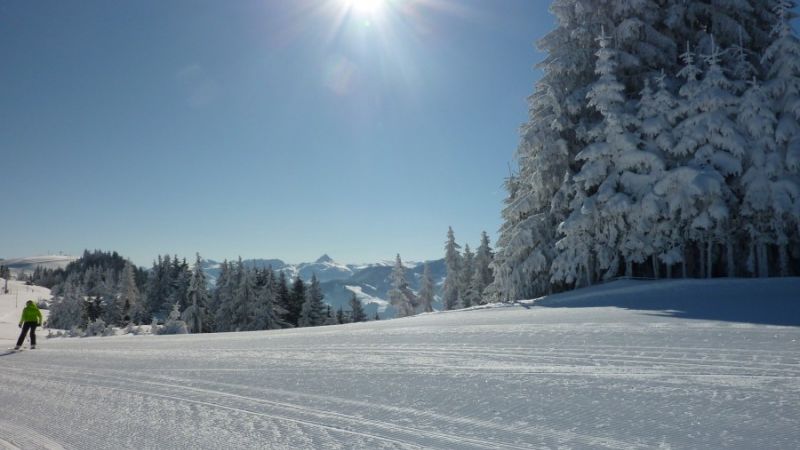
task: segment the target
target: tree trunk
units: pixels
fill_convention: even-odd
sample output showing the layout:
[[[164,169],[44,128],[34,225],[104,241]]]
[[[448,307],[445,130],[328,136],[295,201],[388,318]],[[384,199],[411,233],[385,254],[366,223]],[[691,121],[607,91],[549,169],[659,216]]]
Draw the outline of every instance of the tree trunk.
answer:
[[[706,278],[712,278],[713,270],[713,260],[712,262],[713,254],[713,242],[710,237],[707,242],[707,253]]]
[[[681,263],[682,267],[682,278],[686,279],[688,277],[687,260],[687,252],[684,248],[683,255],[683,259]]]
[[[734,251],[734,247],[730,237],[729,237],[726,242],[727,267],[728,277],[732,278],[736,276],[735,266]]]
[[[787,248],[787,244],[781,242],[778,247],[779,253],[780,275],[783,277],[789,276],[789,257]]]
[[[699,269],[698,278],[705,278],[706,271],[705,268],[706,267],[705,248],[702,242],[698,242],[697,245],[699,253]]]
[[[768,258],[768,254],[767,250],[766,245],[763,241],[759,241],[757,249],[758,275],[761,278],[765,278],[769,277]]]
[[[633,274],[632,273],[632,263],[627,257],[626,260],[625,265],[626,263],[625,275],[626,277],[631,278]]]
[[[660,278],[659,269],[659,264],[656,255],[652,255],[651,258],[653,272],[653,276],[656,280]]]
[[[591,255],[587,255],[585,265],[585,271],[586,283],[587,287],[592,285],[591,264]]]

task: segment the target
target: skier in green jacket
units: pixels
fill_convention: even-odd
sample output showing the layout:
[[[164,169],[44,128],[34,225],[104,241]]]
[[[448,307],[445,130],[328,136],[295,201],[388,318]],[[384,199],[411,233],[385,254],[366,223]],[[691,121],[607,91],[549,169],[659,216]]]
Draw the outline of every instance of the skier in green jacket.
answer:
[[[19,350],[21,347],[29,330],[30,330],[30,348],[35,350],[36,342],[36,337],[35,333],[36,327],[42,325],[42,315],[39,309],[32,300],[28,300],[23,310],[19,324],[19,326],[22,330],[15,347],[15,350]]]

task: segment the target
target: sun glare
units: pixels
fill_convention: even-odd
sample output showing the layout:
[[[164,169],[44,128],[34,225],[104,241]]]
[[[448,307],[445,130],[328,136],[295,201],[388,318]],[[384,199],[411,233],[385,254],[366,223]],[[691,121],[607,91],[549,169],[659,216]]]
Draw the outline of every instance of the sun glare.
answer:
[[[386,0],[343,0],[346,4],[348,9],[356,14],[370,16],[378,14],[383,8]]]

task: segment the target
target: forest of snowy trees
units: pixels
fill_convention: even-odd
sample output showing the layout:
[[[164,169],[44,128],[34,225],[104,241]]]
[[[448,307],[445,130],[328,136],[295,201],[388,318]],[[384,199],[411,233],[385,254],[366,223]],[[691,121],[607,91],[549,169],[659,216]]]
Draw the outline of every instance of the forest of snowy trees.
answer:
[[[106,328],[150,324],[163,333],[192,333],[259,330],[326,325],[367,320],[359,300],[354,298],[350,305],[351,311],[333,311],[324,301],[319,282],[314,275],[308,284],[299,277],[289,281],[283,272],[276,272],[269,268],[249,267],[241,262],[223,262],[215,285],[210,288],[198,254],[194,264],[190,266],[186,260],[168,256],[159,256],[149,271],[138,269],[116,254],[95,251],[86,253],[62,271],[41,270],[34,273],[33,281],[57,279],[57,283],[52,288],[53,300],[50,306],[49,327],[70,330],[91,330],[89,334],[103,334]]]
[[[494,264],[495,280],[490,290],[497,301],[526,298],[622,276],[668,277],[783,276],[800,274],[800,43],[792,27],[794,0],[555,0],[551,7],[558,25],[538,43],[547,56],[539,65],[543,75],[530,98],[529,122],[524,125],[517,155],[518,169],[506,182],[508,193]]]
[[[491,266],[494,255],[486,232],[482,232],[480,245],[474,253],[466,243],[462,254],[460,245],[456,243],[454,232],[449,227],[445,247],[446,276],[442,288],[442,309],[447,310],[460,309],[487,303],[490,297],[487,290],[493,279]],[[424,265],[420,288],[416,293],[410,289],[400,255],[398,254],[391,274],[392,288],[389,292],[389,301],[396,311],[399,318],[423,312],[432,312],[436,289],[428,263]]]

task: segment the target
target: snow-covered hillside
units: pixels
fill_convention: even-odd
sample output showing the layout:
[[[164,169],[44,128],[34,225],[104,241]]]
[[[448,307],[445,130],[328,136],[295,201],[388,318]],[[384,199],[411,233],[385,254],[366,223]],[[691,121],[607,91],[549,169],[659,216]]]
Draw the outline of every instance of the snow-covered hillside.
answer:
[[[512,306],[428,314],[404,319],[292,330],[206,335],[69,339],[44,341],[41,349],[0,357],[0,446],[27,448],[468,448],[517,449],[546,448],[796,448],[800,440],[800,320],[797,298],[800,279],[635,282],[625,281]]]
[[[77,256],[59,255],[46,255],[42,256],[37,256],[17,258],[13,258],[0,260],[0,264],[9,267],[14,274],[20,271],[31,272],[38,267],[52,269],[65,268],[71,262],[76,260]]]
[[[3,293],[7,280],[0,278],[0,350],[7,348],[13,345],[19,333],[18,325],[21,315],[23,309],[27,300],[32,300],[38,303],[41,300],[49,300],[51,296],[49,289],[37,286],[27,286],[21,282],[13,280],[8,281],[8,294]],[[46,318],[48,311],[44,310],[42,312]],[[41,330],[36,335],[42,335]]]

